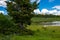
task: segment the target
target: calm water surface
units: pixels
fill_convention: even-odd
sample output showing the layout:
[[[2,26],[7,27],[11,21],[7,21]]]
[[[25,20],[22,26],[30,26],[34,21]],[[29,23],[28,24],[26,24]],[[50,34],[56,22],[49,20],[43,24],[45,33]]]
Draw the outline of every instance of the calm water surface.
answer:
[[[43,23],[43,25],[47,25],[54,26],[60,26],[60,21],[52,21],[54,22],[49,22]]]

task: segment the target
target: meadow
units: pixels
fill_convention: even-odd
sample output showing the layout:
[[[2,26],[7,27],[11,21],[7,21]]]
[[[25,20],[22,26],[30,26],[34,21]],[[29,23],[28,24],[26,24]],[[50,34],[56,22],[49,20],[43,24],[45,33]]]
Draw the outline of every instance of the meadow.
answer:
[[[29,29],[30,29],[34,31],[34,35],[20,35],[22,36],[16,35],[12,35],[8,36],[8,35],[2,38],[0,38],[0,40],[4,39],[5,40],[60,40],[60,27],[58,26],[49,26],[45,27],[42,25],[37,25],[33,24],[28,27],[26,28]]]
[[[26,27],[27,29],[30,29],[30,30],[34,31],[34,35],[22,35],[20,36],[20,35],[15,35],[15,34],[11,35],[8,36],[7,34],[6,36],[0,36],[0,40],[60,40],[60,26],[47,26],[47,27],[44,27],[44,25],[41,25],[39,24],[40,22],[59,21],[60,20],[59,17],[56,18],[56,17],[51,17],[49,18],[48,17],[46,18],[46,17],[44,18],[44,17],[34,17],[32,18],[32,24],[30,26]],[[39,22],[39,23],[38,22]]]

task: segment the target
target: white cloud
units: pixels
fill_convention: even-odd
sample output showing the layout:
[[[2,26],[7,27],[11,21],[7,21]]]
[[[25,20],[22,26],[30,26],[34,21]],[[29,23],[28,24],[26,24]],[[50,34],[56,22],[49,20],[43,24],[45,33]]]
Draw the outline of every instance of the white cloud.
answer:
[[[55,14],[59,11],[55,10],[51,10],[47,13],[51,14]]]
[[[42,8],[41,13],[47,13],[49,11],[47,9],[43,9]]]
[[[56,15],[60,15],[60,11],[54,10],[52,10],[42,9],[41,14],[49,14]]]
[[[4,1],[0,1],[0,6],[6,7],[7,3]]]
[[[55,0],[49,0],[49,2],[53,2]]]
[[[5,15],[8,15],[7,12],[3,11],[0,10],[0,14],[1,13]]]
[[[0,11],[0,13],[3,13],[4,15],[4,11]]]
[[[30,0],[31,3],[34,3],[36,0]],[[37,0],[37,3],[36,1],[37,5],[40,1],[41,0]]]
[[[41,0],[38,0],[37,3],[38,4]]]
[[[40,14],[40,10],[38,9],[36,9],[34,10],[35,14]]]
[[[59,11],[54,15],[60,15],[60,11]]]
[[[52,8],[59,9],[60,11],[60,5],[56,6],[52,7]]]
[[[48,14],[56,15],[60,15],[60,11],[56,10],[51,10],[43,9],[40,11],[39,9],[35,9],[34,12],[37,14],[42,14],[43,15],[47,14],[50,15]]]
[[[8,1],[6,0],[0,0],[1,1]]]

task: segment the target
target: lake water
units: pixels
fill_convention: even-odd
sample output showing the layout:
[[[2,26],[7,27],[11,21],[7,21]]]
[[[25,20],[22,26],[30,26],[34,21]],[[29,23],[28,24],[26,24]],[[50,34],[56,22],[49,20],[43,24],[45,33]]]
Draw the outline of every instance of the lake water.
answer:
[[[43,25],[52,26],[60,26],[60,21],[52,21],[54,22],[49,22],[43,23]]]

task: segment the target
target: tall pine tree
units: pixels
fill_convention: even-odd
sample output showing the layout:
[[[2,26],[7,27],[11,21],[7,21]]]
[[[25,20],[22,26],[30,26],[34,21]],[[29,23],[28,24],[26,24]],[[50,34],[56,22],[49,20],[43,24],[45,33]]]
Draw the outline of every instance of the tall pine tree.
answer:
[[[31,18],[33,17],[32,13],[33,15],[33,10],[36,9],[37,4],[35,3],[37,2],[31,3],[30,0],[9,0],[11,1],[7,2],[7,7],[8,15],[10,15],[13,19],[13,20],[17,26],[18,26],[22,29],[25,28],[26,25],[30,25],[31,23]]]

